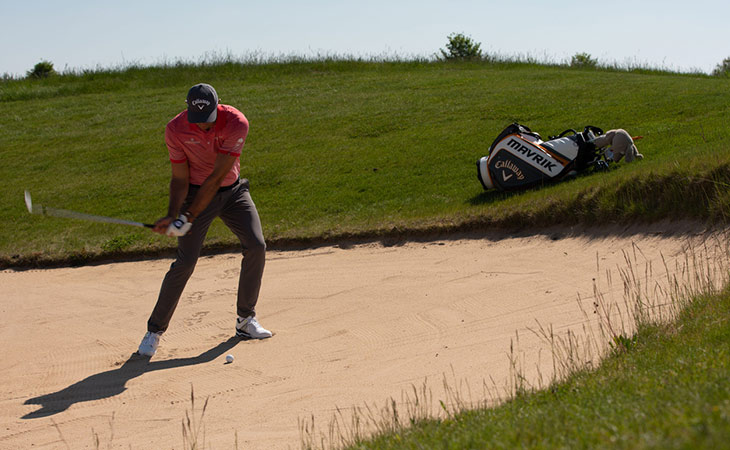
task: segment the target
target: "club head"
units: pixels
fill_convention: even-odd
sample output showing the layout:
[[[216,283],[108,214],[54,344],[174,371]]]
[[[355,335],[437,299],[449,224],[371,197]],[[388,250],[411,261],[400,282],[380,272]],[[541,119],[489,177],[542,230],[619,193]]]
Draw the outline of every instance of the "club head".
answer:
[[[26,190],[25,193],[25,202],[28,210],[31,214],[33,213],[32,202],[30,193]]]

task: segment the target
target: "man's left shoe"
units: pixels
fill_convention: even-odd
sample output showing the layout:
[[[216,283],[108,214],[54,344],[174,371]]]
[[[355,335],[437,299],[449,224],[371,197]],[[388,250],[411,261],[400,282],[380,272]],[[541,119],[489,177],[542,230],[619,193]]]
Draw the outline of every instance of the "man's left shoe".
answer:
[[[263,339],[271,337],[272,333],[262,327],[254,316],[250,316],[246,318],[239,316],[236,323],[236,336],[248,339]]]
[[[151,357],[154,356],[159,345],[160,339],[162,332],[152,332],[148,331],[144,336],[139,346],[138,351],[139,355]]]

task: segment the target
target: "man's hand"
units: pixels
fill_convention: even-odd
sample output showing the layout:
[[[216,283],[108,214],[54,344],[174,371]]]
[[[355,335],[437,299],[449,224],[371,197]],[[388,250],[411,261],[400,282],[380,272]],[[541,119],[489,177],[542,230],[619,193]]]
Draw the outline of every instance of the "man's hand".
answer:
[[[177,219],[173,220],[169,225],[167,229],[165,234],[168,236],[179,237],[183,236],[189,231],[192,226],[192,223],[188,221],[188,217],[184,214],[180,214]]]
[[[152,231],[161,234],[166,234],[167,229],[174,219],[175,218],[167,216],[157,220],[154,224]]]

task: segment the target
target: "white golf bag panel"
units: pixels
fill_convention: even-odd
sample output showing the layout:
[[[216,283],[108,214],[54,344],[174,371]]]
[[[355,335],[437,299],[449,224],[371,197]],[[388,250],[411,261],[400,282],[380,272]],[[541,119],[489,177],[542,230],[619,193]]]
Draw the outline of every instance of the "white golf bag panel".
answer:
[[[586,143],[584,135],[571,129],[548,141],[543,141],[539,134],[533,132],[527,127],[513,123],[500,134],[489,149],[489,155],[478,159],[478,177],[485,189],[518,190],[560,179],[580,166],[584,167],[583,160],[592,156],[591,145]],[[572,131],[574,135],[563,137],[568,131]],[[603,133],[598,129],[590,127],[598,132]]]
[[[569,161],[573,161],[577,159],[579,151],[579,146],[575,139],[572,137],[562,137],[545,142],[542,143],[542,146],[551,152]]]

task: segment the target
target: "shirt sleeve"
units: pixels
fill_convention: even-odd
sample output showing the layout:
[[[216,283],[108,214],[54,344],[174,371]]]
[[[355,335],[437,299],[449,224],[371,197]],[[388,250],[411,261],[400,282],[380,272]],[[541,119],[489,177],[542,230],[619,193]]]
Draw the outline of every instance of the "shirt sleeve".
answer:
[[[228,119],[225,132],[225,138],[219,142],[218,148],[216,149],[217,153],[235,156],[240,156],[248,133],[249,127],[248,121],[244,115],[240,113],[236,114],[232,114]]]
[[[168,149],[170,161],[173,163],[182,163],[187,161],[187,157],[180,143],[170,125],[165,128],[165,141]]]

